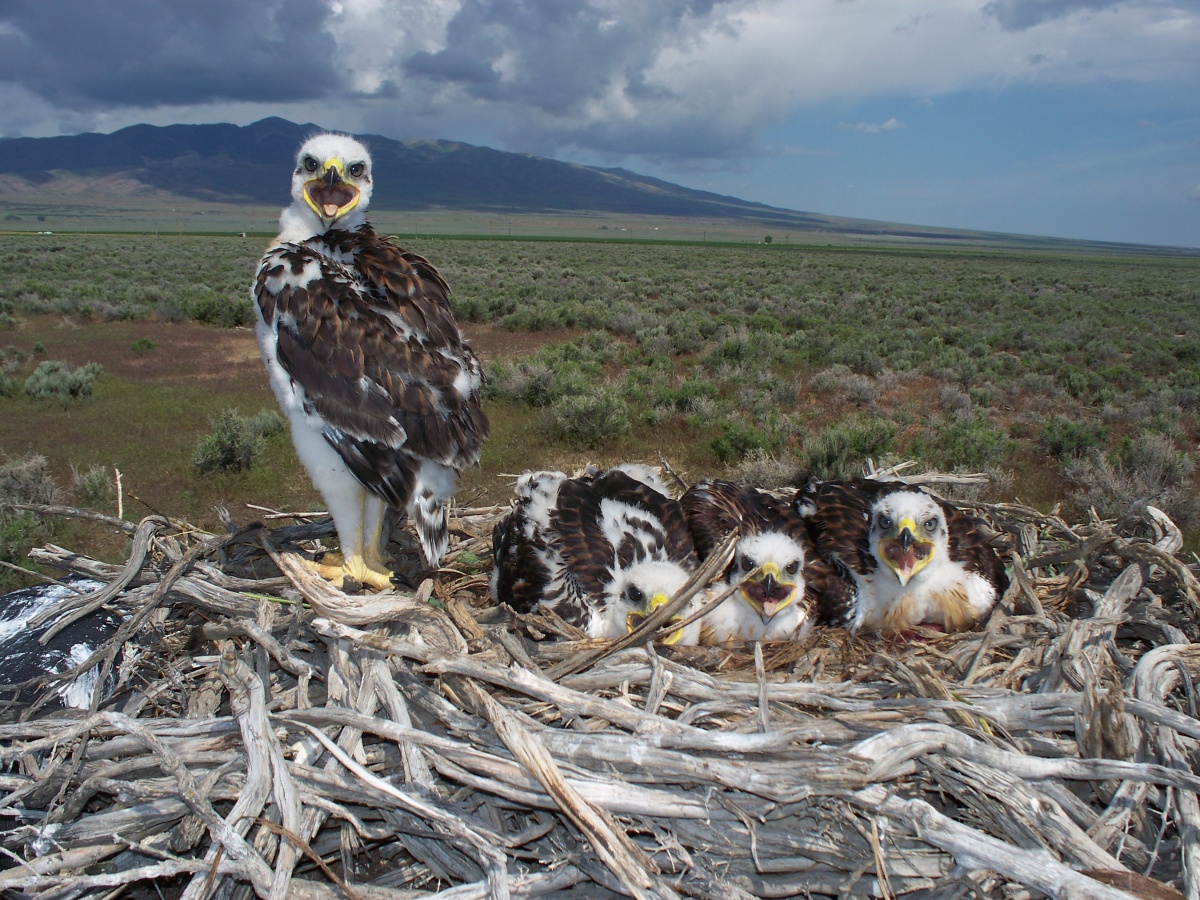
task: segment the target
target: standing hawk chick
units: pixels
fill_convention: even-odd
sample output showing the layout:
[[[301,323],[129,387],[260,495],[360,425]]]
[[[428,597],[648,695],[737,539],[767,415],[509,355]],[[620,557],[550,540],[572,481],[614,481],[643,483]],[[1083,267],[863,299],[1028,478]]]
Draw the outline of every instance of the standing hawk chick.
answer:
[[[280,214],[281,231],[260,262],[253,290],[258,315],[257,338],[274,393],[286,415],[297,453],[333,516],[341,547],[341,564],[317,566],[319,572],[341,587],[347,577],[378,590],[389,587],[392,576],[383,559],[388,510],[403,511],[412,516],[427,563],[436,568],[448,545],[446,506],[461,470],[477,463],[490,426],[480,403],[481,367],[452,317],[448,285],[431,263],[377,235],[365,218],[375,176],[370,155],[360,142],[344,134],[321,134],[307,140],[299,150],[292,178],[292,203]]]

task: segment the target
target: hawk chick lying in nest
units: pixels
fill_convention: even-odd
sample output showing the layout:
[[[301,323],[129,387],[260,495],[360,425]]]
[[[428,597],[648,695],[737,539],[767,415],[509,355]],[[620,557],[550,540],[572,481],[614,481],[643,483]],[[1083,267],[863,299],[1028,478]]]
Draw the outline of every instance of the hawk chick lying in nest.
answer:
[[[718,582],[688,608],[697,609],[718,590],[728,596],[701,619],[672,634],[668,642],[724,645],[744,641],[802,640],[817,622],[904,638],[919,627],[956,631],[972,628],[990,611],[1009,584],[1002,563],[968,514],[917,487],[883,480],[813,481],[783,499],[749,486],[711,479],[694,484],[677,503],[650,467],[629,465],[569,478],[561,472],[530,472],[518,479],[514,509],[495,526],[491,597],[523,613],[545,606],[592,637],[619,637],[667,602],[730,532],[737,535],[733,559]]]

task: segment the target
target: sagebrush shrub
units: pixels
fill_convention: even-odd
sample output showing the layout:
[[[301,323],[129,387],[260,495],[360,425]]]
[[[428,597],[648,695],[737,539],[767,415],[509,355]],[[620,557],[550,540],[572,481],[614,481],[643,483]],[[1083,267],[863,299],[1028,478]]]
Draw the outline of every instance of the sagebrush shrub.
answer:
[[[753,453],[767,451],[771,439],[764,430],[738,420],[721,421],[721,433],[711,441],[711,446],[720,461],[727,465],[737,464]]]
[[[272,410],[265,410],[253,416],[243,416],[235,409],[225,409],[214,422],[212,431],[200,441],[193,455],[193,463],[202,474],[217,471],[243,471],[252,467],[263,451],[266,438],[283,432],[284,424],[282,418]]]
[[[812,476],[823,479],[845,479],[863,474],[864,464],[868,457],[877,461],[895,448],[896,428],[892,423],[876,418],[861,418],[856,416],[830,426],[807,438],[802,444],[801,467]]]
[[[853,404],[861,406],[873,403],[879,396],[879,388],[871,377],[855,372],[845,365],[836,365],[814,374],[809,383],[812,389],[820,393],[832,393]]]
[[[41,523],[36,517],[28,513],[4,509],[0,506],[0,560],[16,565],[20,565],[33,541],[34,535]],[[18,575],[6,567],[0,567],[0,590],[6,591],[19,586]]]
[[[93,393],[97,377],[103,371],[99,363],[90,363],[73,370],[62,360],[46,360],[41,363],[25,382],[24,389],[26,395],[35,400],[47,400],[68,401],[73,399],[89,397]]]
[[[209,324],[230,328],[252,325],[254,321],[253,306],[248,296],[231,297],[217,292],[203,285],[194,285],[192,295],[186,302],[185,309],[190,318]]]
[[[1039,437],[1039,445],[1053,456],[1063,459],[1080,458],[1092,450],[1101,448],[1107,441],[1111,428],[1101,423],[1075,421],[1062,416],[1057,416],[1044,426]]]
[[[553,431],[558,437],[575,445],[591,448],[604,444],[627,433],[631,426],[628,405],[611,390],[605,387],[595,387],[579,393],[560,397],[548,408]]]
[[[987,472],[996,470],[1015,450],[1017,446],[1005,430],[992,424],[981,411],[968,417],[934,418],[910,449],[920,459],[943,470],[967,469]]]
[[[95,463],[82,471],[72,462],[72,489],[77,505],[87,508],[94,508],[111,502],[115,496],[115,489],[112,478],[107,467]]]
[[[761,449],[756,449],[750,451],[741,461],[729,468],[728,475],[729,480],[769,490],[777,490],[794,485],[802,473],[795,459],[776,457]]]
[[[15,503],[55,504],[62,501],[63,494],[49,469],[49,460],[46,456],[34,454],[12,460],[0,466],[0,506]]]
[[[22,562],[35,535],[46,523],[42,516],[27,510],[16,509],[10,504],[32,504],[53,505],[63,501],[63,493],[49,470],[49,460],[43,455],[31,455],[9,461],[0,466],[0,559],[18,566]],[[7,589],[18,585],[16,574],[0,566],[0,588]]]
[[[162,322],[181,322],[187,319],[188,315],[185,301],[173,294],[168,294],[158,298],[156,305],[156,318]]]
[[[1077,485],[1076,501],[1093,508],[1104,518],[1116,518],[1150,505],[1160,508],[1182,528],[1189,529],[1200,526],[1200,501],[1190,480],[1195,468],[1195,462],[1190,453],[1178,450],[1169,438],[1160,434],[1146,433],[1130,441],[1122,453],[1109,457],[1094,447],[1081,457],[1071,459],[1064,468],[1066,476]]]

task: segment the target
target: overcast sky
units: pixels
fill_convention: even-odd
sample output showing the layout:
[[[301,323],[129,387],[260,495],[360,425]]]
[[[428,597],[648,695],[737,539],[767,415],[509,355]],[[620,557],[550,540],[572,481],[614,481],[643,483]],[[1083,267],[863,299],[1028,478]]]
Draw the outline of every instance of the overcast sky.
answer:
[[[0,137],[109,132],[131,124],[250,122],[269,115],[400,139],[443,138],[595,165],[619,166],[693,187],[799,210],[909,223],[1079,238],[1200,247],[1200,0],[489,0],[0,0]]]

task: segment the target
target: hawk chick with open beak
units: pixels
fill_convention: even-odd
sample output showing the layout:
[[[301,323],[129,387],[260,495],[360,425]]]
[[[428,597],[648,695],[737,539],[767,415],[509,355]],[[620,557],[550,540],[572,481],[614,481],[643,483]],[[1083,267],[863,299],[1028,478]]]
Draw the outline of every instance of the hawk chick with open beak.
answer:
[[[905,635],[918,626],[951,632],[969,629],[989,613],[1009,584],[1002,562],[980,532],[977,522],[957,507],[914,486],[903,483],[858,479],[847,481],[812,481],[796,494],[795,507],[804,518],[819,552],[852,577],[856,590],[851,628],[880,631],[888,635]]]
[[[798,640],[806,637],[816,620],[837,624],[842,622],[852,588],[814,550],[801,517],[785,502],[755,488],[718,480],[704,480],[693,485],[681,498],[698,552],[705,559],[731,531],[738,534],[734,557],[723,578],[725,586],[734,588],[734,593],[702,619],[702,643],[724,644],[742,641]]]

